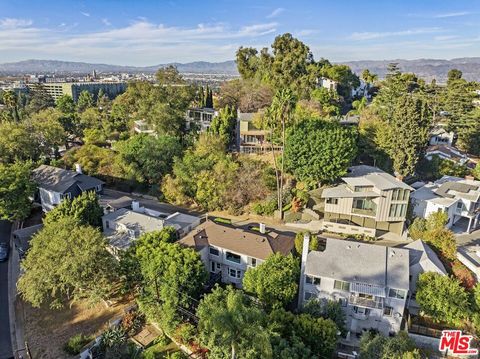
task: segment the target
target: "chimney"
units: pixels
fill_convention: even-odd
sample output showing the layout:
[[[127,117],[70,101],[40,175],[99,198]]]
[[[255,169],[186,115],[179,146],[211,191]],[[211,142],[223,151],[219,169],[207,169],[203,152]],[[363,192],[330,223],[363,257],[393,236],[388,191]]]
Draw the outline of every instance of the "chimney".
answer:
[[[474,177],[470,175],[466,175],[465,178],[465,180],[473,181],[476,179]]]
[[[304,236],[302,249],[301,264],[301,270],[299,286],[298,308],[302,308],[303,304],[304,280],[306,264],[307,262],[307,256],[309,251],[310,235],[307,231]]]
[[[83,172],[82,173],[82,168],[80,164],[78,163],[76,163],[75,166],[75,170],[78,174],[82,174]]]
[[[259,223],[259,230],[261,234],[265,234],[266,232],[266,228],[264,223]]]
[[[135,200],[132,200],[131,206],[133,211],[138,212],[140,212],[140,205],[139,201]]]

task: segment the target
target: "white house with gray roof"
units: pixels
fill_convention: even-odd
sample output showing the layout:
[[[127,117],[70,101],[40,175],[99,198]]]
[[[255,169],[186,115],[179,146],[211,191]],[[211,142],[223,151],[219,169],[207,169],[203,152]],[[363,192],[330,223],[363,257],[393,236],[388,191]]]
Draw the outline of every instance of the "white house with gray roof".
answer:
[[[444,176],[433,183],[429,183],[413,192],[411,198],[413,208],[413,212],[416,217],[427,218],[432,212],[442,211],[448,214],[448,221],[446,225],[449,228],[455,227],[455,232],[464,232],[468,233],[480,227],[480,181],[476,181],[472,177],[462,178],[450,176]]]
[[[350,234],[362,234],[374,237],[390,231],[399,235],[403,234],[405,220],[410,193],[414,189],[398,179],[378,168],[364,165],[351,167],[346,176],[342,178],[342,183],[334,187],[324,189],[321,196],[325,201],[323,226],[325,230]]]
[[[405,249],[388,247],[358,242],[327,238],[324,251],[308,251],[308,246],[304,246],[304,250],[302,255],[301,300],[303,304],[311,299],[339,301],[346,315],[346,327],[351,335],[359,334],[368,329],[375,329],[385,335],[396,333],[401,329],[409,288],[409,251]]]
[[[140,207],[139,202],[133,201],[131,208],[120,208],[112,212],[105,214],[102,218],[103,232],[107,239],[110,251],[116,256],[120,251],[128,249],[138,237],[145,233],[159,231],[168,226],[175,227],[179,239],[188,233],[200,224],[200,218],[178,212],[171,214],[158,212],[144,207]]]
[[[34,181],[38,187],[38,194],[36,199],[41,203],[43,211],[46,212],[51,210],[66,198],[72,199],[87,191],[93,191],[100,194],[103,190],[104,182],[94,177],[83,174],[80,165],[77,164],[75,172],[68,170],[47,165],[42,165],[34,170],[32,175]]]

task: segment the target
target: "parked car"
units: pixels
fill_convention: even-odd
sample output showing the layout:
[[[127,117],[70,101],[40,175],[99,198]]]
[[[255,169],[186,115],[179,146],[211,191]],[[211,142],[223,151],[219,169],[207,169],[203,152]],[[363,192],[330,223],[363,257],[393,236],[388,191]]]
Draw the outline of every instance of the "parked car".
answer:
[[[2,262],[8,260],[9,252],[9,244],[7,243],[2,243],[4,242],[0,243],[0,261]]]

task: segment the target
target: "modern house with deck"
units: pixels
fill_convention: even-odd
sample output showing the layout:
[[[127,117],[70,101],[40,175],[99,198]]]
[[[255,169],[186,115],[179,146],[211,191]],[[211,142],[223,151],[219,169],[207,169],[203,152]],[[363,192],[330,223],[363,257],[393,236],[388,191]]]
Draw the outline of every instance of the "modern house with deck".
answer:
[[[413,189],[398,179],[378,168],[364,165],[350,167],[347,175],[342,178],[342,183],[334,187],[323,189],[321,196],[325,201],[323,226],[325,230],[334,232],[350,234],[362,234],[371,237],[375,237],[387,232],[392,232],[398,235],[403,234],[410,193]]]

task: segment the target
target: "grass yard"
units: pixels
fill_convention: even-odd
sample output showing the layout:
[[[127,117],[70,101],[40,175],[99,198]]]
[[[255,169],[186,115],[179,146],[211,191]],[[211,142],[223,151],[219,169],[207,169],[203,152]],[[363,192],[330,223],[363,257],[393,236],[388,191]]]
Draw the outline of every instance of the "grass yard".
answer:
[[[167,355],[176,352],[180,351],[180,350],[175,343],[171,342],[170,343],[165,345],[166,344],[159,343],[152,346],[146,349],[143,354],[145,359],[162,359],[167,357]]]

